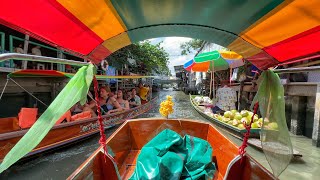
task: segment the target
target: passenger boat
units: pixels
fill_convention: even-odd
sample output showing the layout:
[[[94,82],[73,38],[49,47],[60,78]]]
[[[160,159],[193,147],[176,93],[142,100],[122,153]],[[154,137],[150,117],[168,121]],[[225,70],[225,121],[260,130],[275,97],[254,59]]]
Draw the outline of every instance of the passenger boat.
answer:
[[[156,136],[158,131],[168,128],[182,135],[185,133],[195,137],[198,137],[208,141],[213,149],[212,159],[217,168],[214,179],[276,179],[272,174],[249,155],[247,154],[243,157],[242,164],[240,164],[238,153],[238,147],[223,135],[214,127],[211,124],[195,120],[177,119],[168,120],[164,119],[136,119],[127,121],[107,139],[106,144],[110,152],[112,152],[113,156],[107,155],[105,161],[103,147],[98,148],[83,164],[68,177],[68,179],[107,179],[111,180],[126,179],[130,178],[135,168],[136,160],[143,146],[151,139]]]
[[[41,142],[40,144],[24,157],[33,155],[74,142],[88,137],[99,132],[99,125],[97,121],[97,117],[91,118],[80,119],[68,122],[55,125]],[[0,118],[0,163],[5,156],[16,143],[28,132],[29,128],[25,129],[21,129],[19,125],[19,121],[17,117],[10,117],[6,118]],[[134,118],[150,110],[155,102],[156,98],[149,102],[138,107],[125,111],[113,114],[103,116],[103,123],[105,129],[113,127],[122,123],[129,119]]]
[[[246,129],[241,129],[226,123],[219,120],[215,118],[204,113],[204,105],[197,105],[193,100],[196,95],[189,95],[190,97],[190,102],[194,109],[202,116],[211,122],[231,133],[236,135],[237,136],[243,137],[244,133],[248,132],[247,131]],[[261,129],[259,128],[251,128],[250,133],[250,137],[254,137],[257,138],[260,136],[259,133]]]

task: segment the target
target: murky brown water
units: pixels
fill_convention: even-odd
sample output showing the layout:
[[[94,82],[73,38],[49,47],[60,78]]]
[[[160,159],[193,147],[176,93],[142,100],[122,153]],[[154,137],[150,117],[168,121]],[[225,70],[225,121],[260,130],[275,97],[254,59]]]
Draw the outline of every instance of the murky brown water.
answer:
[[[90,138],[64,148],[47,153],[27,161],[17,163],[8,170],[0,175],[0,179],[28,179],[32,180],[39,179],[66,179],[83,161],[89,157],[94,150],[98,148],[99,144],[98,145],[99,136],[97,135]],[[303,158],[293,160],[287,169],[281,174],[280,179],[295,179],[299,180],[304,179],[320,179],[320,148],[311,147],[311,139],[300,136],[292,136],[291,138],[294,146],[303,156]],[[178,91],[162,91],[158,94],[159,98],[159,102],[165,99],[166,95],[172,95],[175,103],[175,112],[169,117],[174,118],[187,118],[207,121],[193,109],[189,101],[189,97],[182,92]],[[249,146],[246,151],[264,166],[270,169],[263,153]],[[158,111],[159,107],[157,106],[147,113],[140,117],[161,117]],[[242,142],[230,135],[226,134],[229,138],[237,144],[241,144]],[[106,130],[108,136],[117,128]]]

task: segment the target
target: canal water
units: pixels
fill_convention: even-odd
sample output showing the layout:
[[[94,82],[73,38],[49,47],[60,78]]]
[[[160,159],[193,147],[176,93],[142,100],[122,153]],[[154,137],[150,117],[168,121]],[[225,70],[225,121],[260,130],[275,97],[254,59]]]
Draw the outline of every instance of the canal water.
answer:
[[[19,162],[12,166],[11,168],[0,175],[0,179],[30,180],[45,179],[65,179],[85,160],[99,147],[98,141],[100,136],[96,135],[95,136],[67,147],[62,148],[25,161]],[[281,179],[299,180],[304,179],[320,179],[320,148],[317,148],[311,145],[311,139],[301,136],[293,136],[292,134],[291,139],[296,150],[300,151],[303,156],[302,158],[293,159],[292,162],[284,172],[278,177]],[[169,89],[168,90],[164,90],[157,94],[159,98],[157,106],[147,113],[141,116],[142,118],[149,117],[161,117],[158,111],[160,102],[165,99],[167,95],[171,95],[175,104],[174,109],[174,113],[169,117],[174,118],[187,118],[207,121],[193,109],[189,101],[189,97],[180,91],[173,91]],[[263,153],[262,152],[251,147],[247,147],[247,152],[257,160],[257,161],[270,170],[270,168]],[[241,141],[222,131],[225,135],[237,144],[240,145]],[[108,136],[114,132],[116,128],[106,130]]]

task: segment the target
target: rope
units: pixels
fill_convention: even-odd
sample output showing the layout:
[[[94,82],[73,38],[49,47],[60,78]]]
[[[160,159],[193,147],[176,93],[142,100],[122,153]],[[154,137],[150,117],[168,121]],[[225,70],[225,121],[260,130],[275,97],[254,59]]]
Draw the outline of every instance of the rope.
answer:
[[[241,157],[241,163],[243,158],[243,157],[246,152],[245,149],[248,145],[248,141],[250,133],[252,122],[253,124],[254,117],[256,114],[258,110],[259,105],[258,102],[256,104],[255,102],[253,115],[252,117],[249,125],[246,124],[246,122],[243,122],[244,126],[247,131],[244,135],[243,143],[242,144],[239,148],[239,153]]]
[[[99,143],[103,146],[104,154],[104,158],[106,162],[106,153],[108,153],[106,146],[106,137],[104,131],[104,126],[102,117],[101,113],[101,109],[99,101],[99,96],[98,89],[99,91],[98,82],[95,76],[94,76],[93,80],[94,86],[95,98],[96,102],[98,119],[100,132],[100,138]]]
[[[0,100],[1,100],[4,92],[8,83],[9,79],[8,77],[7,80],[3,89],[0,96]]]
[[[36,97],[31,93],[24,88],[11,78],[9,78],[9,79],[22,89],[26,92],[31,96],[41,103],[42,104],[47,107],[49,106]]]

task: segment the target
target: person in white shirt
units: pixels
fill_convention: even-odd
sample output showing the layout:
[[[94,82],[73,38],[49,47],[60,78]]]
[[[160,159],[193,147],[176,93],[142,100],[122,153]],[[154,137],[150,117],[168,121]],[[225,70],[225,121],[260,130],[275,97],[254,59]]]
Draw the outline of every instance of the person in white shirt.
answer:
[[[237,100],[236,91],[229,87],[228,86],[228,82],[226,82],[217,90],[216,97],[216,102],[217,100],[216,106],[217,106],[223,110],[226,111],[232,110],[236,108],[235,105],[235,104]]]
[[[227,111],[236,109],[235,104],[237,101],[236,91],[229,87],[228,86],[228,81],[222,81],[221,83],[221,87],[219,88],[218,89],[216,93],[216,103],[214,107],[212,109],[213,113],[217,113]]]
[[[19,44],[18,47],[17,46],[14,50],[14,52],[23,54],[24,52],[23,47],[22,49],[23,45],[21,44]],[[15,68],[21,69],[22,63],[21,61],[14,60]]]
[[[136,107],[141,105],[141,100],[139,96],[138,96],[135,88],[132,88],[131,91],[131,96],[129,100],[129,103],[132,108]]]
[[[41,49],[40,51],[40,46],[34,46],[36,47],[32,48],[32,53],[33,55],[42,56]]]
[[[14,52],[23,54],[24,52],[23,47],[22,49],[22,44],[19,44],[18,47],[15,48]]]

